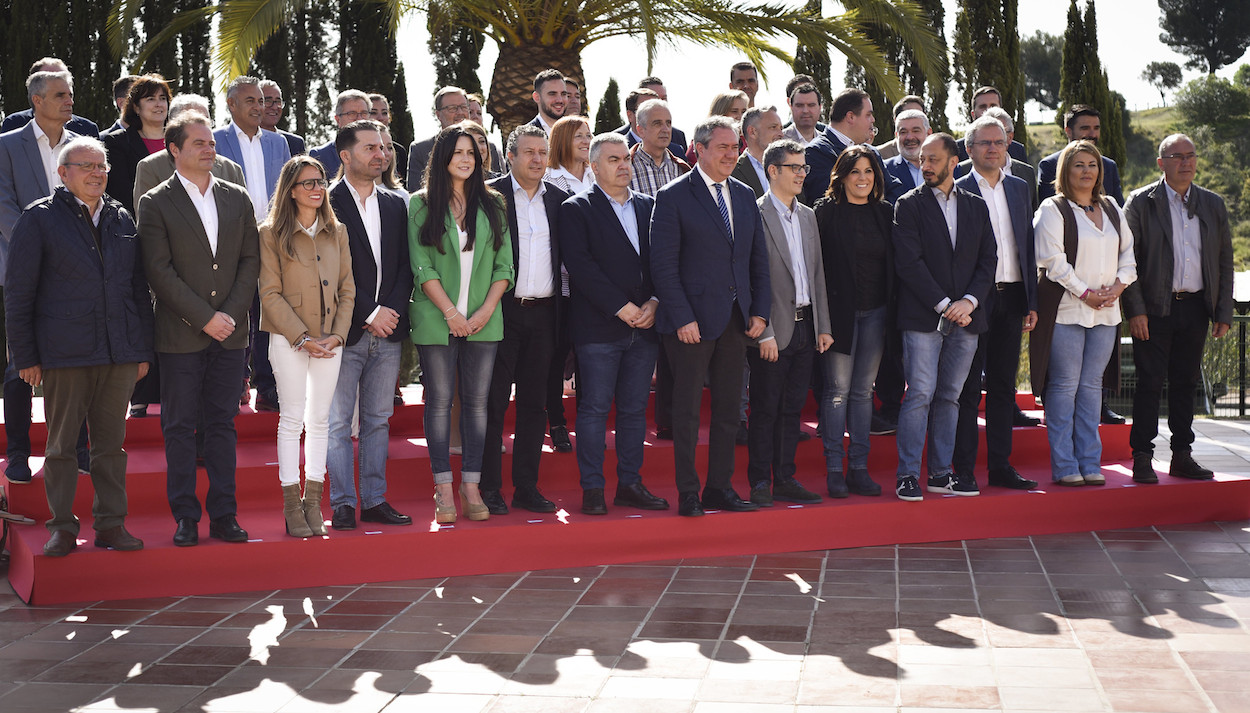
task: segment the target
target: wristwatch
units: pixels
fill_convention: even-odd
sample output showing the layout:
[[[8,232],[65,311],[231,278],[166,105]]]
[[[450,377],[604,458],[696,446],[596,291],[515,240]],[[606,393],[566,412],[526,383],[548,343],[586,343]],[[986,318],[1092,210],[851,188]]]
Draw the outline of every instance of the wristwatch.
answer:
[[[310,341],[309,335],[305,333],[298,339],[296,341],[292,346],[296,349],[300,349],[304,343]]]

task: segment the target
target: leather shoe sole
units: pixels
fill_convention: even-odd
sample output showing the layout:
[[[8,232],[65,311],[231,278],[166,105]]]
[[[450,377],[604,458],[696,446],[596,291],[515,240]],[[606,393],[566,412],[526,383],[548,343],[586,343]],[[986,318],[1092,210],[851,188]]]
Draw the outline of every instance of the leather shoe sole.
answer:
[[[50,557],[63,557],[67,555],[77,547],[76,536],[65,530],[58,530],[53,532],[48,541],[43,548],[43,555]]]

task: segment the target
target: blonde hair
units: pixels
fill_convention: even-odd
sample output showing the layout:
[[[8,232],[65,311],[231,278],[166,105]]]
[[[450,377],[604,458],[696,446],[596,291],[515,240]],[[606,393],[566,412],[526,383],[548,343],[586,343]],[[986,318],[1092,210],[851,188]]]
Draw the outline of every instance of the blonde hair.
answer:
[[[728,116],[728,113],[735,100],[740,99],[746,103],[749,108],[750,100],[746,93],[740,90],[728,90],[718,94],[714,99],[709,110],[709,116]]]
[[[278,178],[268,214],[260,227],[268,227],[275,236],[279,250],[294,259],[295,253],[292,239],[298,227],[297,215],[298,210],[291,195],[304,168],[311,166],[316,168],[324,180],[326,176],[325,167],[316,159],[304,154],[291,158],[283,167]],[[329,204],[327,188],[327,197],[317,209],[317,218],[320,224],[333,230],[337,229],[337,221],[334,213]]]
[[[1091,199],[1091,203],[1095,204],[1099,203],[1105,194],[1103,185],[1104,167],[1101,154],[1093,142],[1084,139],[1070,142],[1061,152],[1058,159],[1054,185],[1056,193],[1071,200],[1072,196],[1071,187],[1069,183],[1068,172],[1077,154],[1085,153],[1095,157],[1097,165],[1097,179],[1093,188]]]

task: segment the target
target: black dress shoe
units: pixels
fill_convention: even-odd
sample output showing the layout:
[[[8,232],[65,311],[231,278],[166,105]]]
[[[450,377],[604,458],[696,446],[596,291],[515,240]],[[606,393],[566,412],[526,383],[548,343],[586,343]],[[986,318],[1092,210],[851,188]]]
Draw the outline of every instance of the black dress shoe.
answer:
[[[897,422],[875,413],[871,416],[870,427],[870,435],[889,435],[897,432]]]
[[[657,427],[655,431],[655,438],[658,440],[673,440],[673,435],[671,427]]]
[[[508,515],[509,509],[500,491],[496,490],[480,490],[483,502],[488,508],[489,514],[494,515]]]
[[[49,539],[43,548],[43,555],[50,557],[64,557],[77,547],[76,535],[66,530],[54,530]]]
[[[681,517],[702,517],[705,513],[698,493],[697,491],[679,493],[679,499],[678,512]]]
[[[398,512],[388,503],[384,500],[383,502],[370,508],[363,509],[360,514],[360,520],[364,522],[369,522],[393,525],[412,525],[412,517]]]
[[[248,533],[238,525],[235,515],[226,515],[210,520],[209,537],[232,543],[242,543],[248,541]]]
[[[808,490],[794,478],[786,478],[774,483],[772,490],[773,500],[803,504],[812,504],[821,502],[822,498],[817,494]]]
[[[519,507],[537,513],[552,513],[557,511],[556,505],[541,494],[536,487],[529,487],[525,488],[519,488],[514,494],[511,505],[514,507]]]
[[[738,428],[735,438],[736,445],[747,445],[749,434],[748,425],[746,421],[741,421]]]
[[[1142,484],[1154,484],[1158,483],[1158,478],[1153,466],[1153,454],[1145,452],[1133,452],[1132,478],[1134,482]]]
[[[882,493],[882,487],[872,479],[867,469],[851,468],[847,474],[846,479],[846,484],[849,492],[855,494],[863,496],[880,496]]]
[[[772,507],[774,503],[771,484],[768,480],[762,480],[752,485],[749,497],[750,502],[763,507]]]
[[[620,507],[631,507],[646,510],[665,510],[669,509],[668,501],[649,492],[642,482],[630,484],[618,484],[614,499],[614,505]]]
[[[1213,471],[1202,466],[1195,461],[1190,452],[1174,452],[1171,461],[1169,475],[1173,477],[1197,480],[1212,480],[1214,475]]]
[[[573,446],[570,439],[569,432],[566,426],[555,426],[550,429],[550,437],[554,448],[556,452],[567,453],[573,451]]]
[[[747,512],[759,510],[759,505],[751,502],[743,501],[731,487],[722,490],[704,489],[702,497],[702,505],[705,510],[719,510],[735,512]]]
[[[831,498],[840,499],[849,497],[850,489],[842,473],[837,471],[831,471],[826,474],[827,492]]]
[[[262,412],[280,412],[279,403],[276,394],[272,396],[258,394],[254,403],[254,410],[259,413]]]
[[[1037,488],[1039,484],[1036,480],[1027,479],[1020,475],[1016,469],[1010,465],[1002,469],[994,469],[989,471],[989,475],[988,482],[990,486],[1000,487],[1019,490],[1032,490]]]
[[[1024,427],[1034,427],[1038,426],[1042,423],[1041,419],[1030,416],[1026,414],[1018,406],[1014,409],[1013,418],[1013,426]]]
[[[1125,417],[1116,413],[1104,402],[1101,409],[1101,415],[1100,420],[1102,424],[1115,425],[1122,425],[1126,423]]]
[[[608,511],[606,505],[603,488],[591,488],[583,491],[583,499],[581,509],[581,513],[589,515],[606,515]]]
[[[803,442],[806,441],[811,440],[813,436],[809,433],[805,431],[800,431],[798,438],[799,442]]]
[[[176,532],[173,537],[174,544],[179,547],[186,547],[198,545],[198,522],[190,518],[184,518],[178,520]]]
[[[357,524],[354,506],[342,505],[333,508],[331,527],[336,530],[356,530]]]
[[[15,484],[28,483],[32,481],[33,475],[26,457],[11,458],[6,465],[5,476],[8,481]]]

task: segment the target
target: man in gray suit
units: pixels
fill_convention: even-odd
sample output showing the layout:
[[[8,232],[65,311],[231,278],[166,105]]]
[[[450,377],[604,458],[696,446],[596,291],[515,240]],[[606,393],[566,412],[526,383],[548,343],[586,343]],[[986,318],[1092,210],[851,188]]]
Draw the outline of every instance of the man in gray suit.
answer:
[[[138,205],[140,197],[174,175],[175,169],[174,160],[171,153],[167,150],[155,153],[141,160],[137,166],[133,200],[134,205]],[[195,111],[208,118],[209,113],[207,100],[201,96],[193,94],[180,94],[170,102],[169,115],[169,122],[173,121],[185,111]],[[219,179],[241,186],[246,186],[243,170],[238,164],[223,156],[217,155],[214,159],[212,174]]]
[[[824,267],[816,218],[812,209],[797,201],[807,172],[804,147],[792,139],[782,139],[769,145],[763,157],[769,180],[769,191],[758,200],[767,244],[771,291],[771,313],[768,325],[756,341],[759,347],[747,349],[750,366],[750,405],[748,479],[751,485],[750,502],[769,507],[776,500],[799,503],[821,502],[820,496],[806,489],[796,478],[795,454],[800,432],[799,416],[809,388],[814,359],[832,345]]]
[[[758,199],[765,194],[768,180],[763,161],[765,152],[769,145],[783,136],[782,123],[776,106],[752,107],[744,113],[741,126],[746,143],[746,150],[739,158],[732,175],[750,187]]]
[[[173,543],[178,546],[197,545],[201,506],[196,494],[196,419],[202,412],[206,463],[209,485],[205,507],[210,518],[210,536],[232,542],[246,542],[247,534],[236,522],[235,475],[237,436],[233,422],[239,407],[237,388],[243,377],[247,311],[256,292],[259,273],[259,241],[253,209],[245,189],[217,179],[211,174],[215,153],[213,136],[207,118],[188,112],[166,127],[166,144],[176,163],[176,175],[140,198],[138,227],[147,278],[156,299],[155,347],[160,364],[162,403],[162,429],[166,447],[167,487],[172,513],[178,524]]]
[[[22,127],[0,135],[0,306],[2,302],[3,275],[7,266],[7,257],[14,228],[25,206],[51,194],[62,182],[57,170],[58,158],[65,146],[78,135],[65,126],[72,118],[73,94],[73,79],[67,71],[36,71],[27,78],[27,91],[33,110],[33,119]],[[8,358],[7,344],[3,344],[6,360],[3,394],[6,438],[6,477],[12,482],[30,482],[32,475],[28,462],[31,449],[29,436],[32,393],[31,386],[21,379]],[[85,451],[87,434],[83,430],[79,442],[79,468],[89,469],[89,457]]]
[[[433,111],[440,124],[440,130],[470,118],[469,113],[470,109],[468,97],[461,88],[453,86],[447,86],[438,90],[434,99]],[[424,187],[424,177],[426,166],[436,135],[420,141],[414,141],[410,148],[407,167],[407,179],[405,184],[409,190],[414,192]],[[503,170],[502,166],[491,165],[494,170]]]

